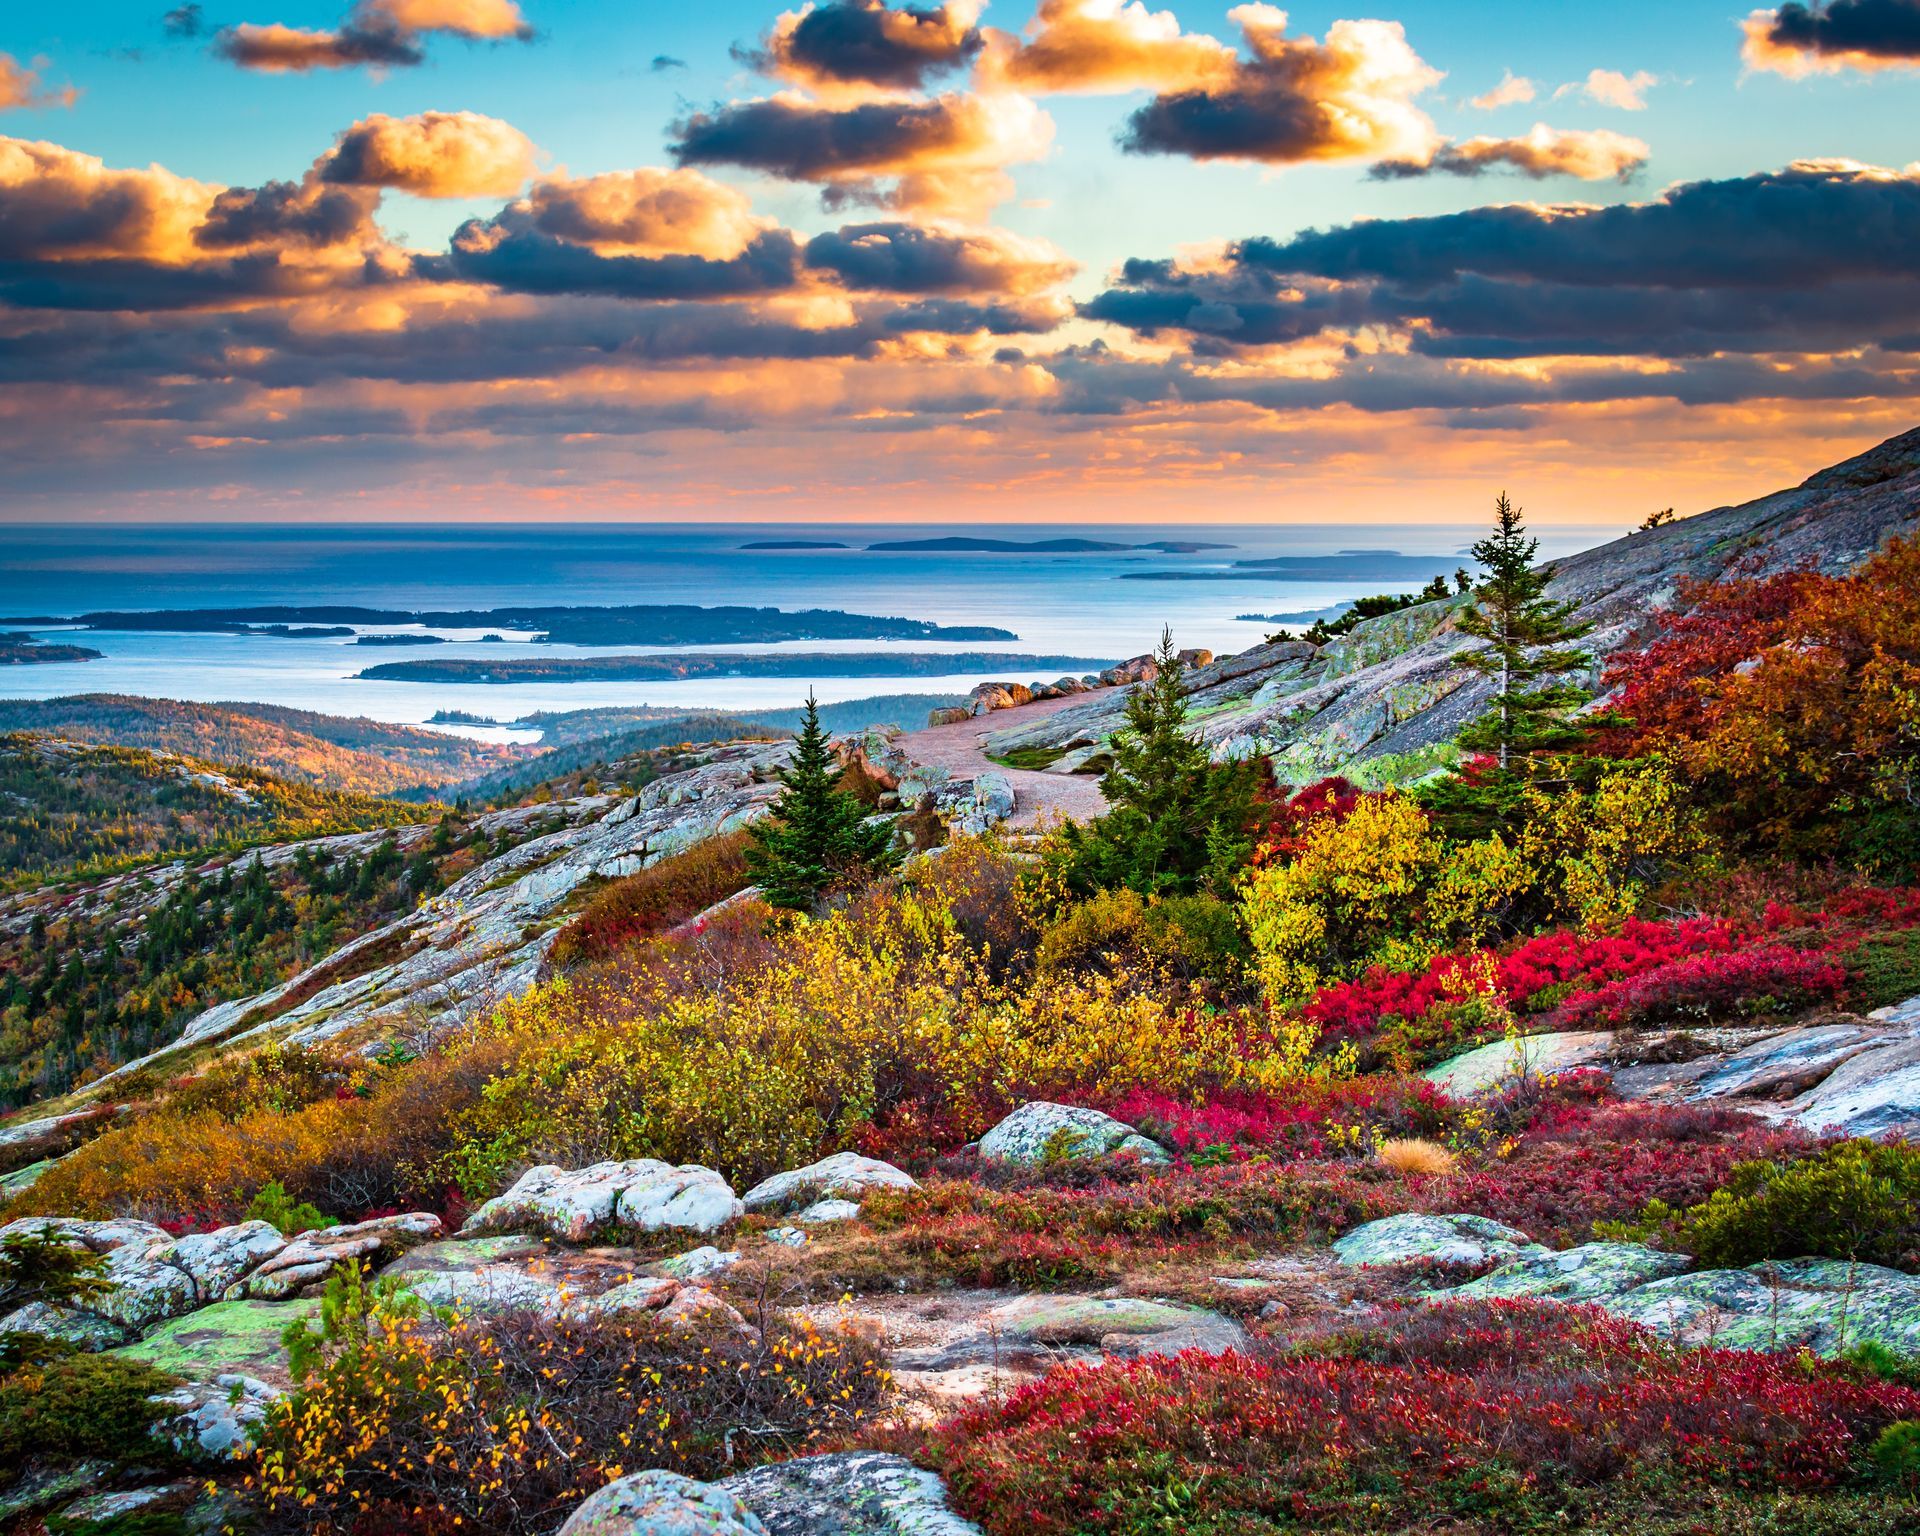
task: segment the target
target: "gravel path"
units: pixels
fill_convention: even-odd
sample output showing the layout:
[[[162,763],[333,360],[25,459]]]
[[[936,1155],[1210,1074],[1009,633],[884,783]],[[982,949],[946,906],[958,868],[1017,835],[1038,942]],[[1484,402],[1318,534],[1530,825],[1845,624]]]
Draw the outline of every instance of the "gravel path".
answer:
[[[1003,774],[1015,791],[1015,811],[1006,824],[1011,829],[1032,829],[1048,819],[1066,818],[1084,822],[1103,814],[1107,805],[1094,777],[1007,768],[990,760],[981,745],[989,732],[1054,714],[1081,701],[1084,696],[1066,696],[973,717],[953,725],[930,727],[904,735],[896,742],[919,764],[946,768],[955,777],[972,777],[987,770]]]

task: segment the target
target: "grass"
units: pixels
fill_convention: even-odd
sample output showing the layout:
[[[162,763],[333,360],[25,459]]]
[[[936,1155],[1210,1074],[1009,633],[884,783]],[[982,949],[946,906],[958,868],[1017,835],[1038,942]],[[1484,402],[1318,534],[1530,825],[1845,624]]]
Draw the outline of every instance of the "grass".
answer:
[[[1003,753],[989,754],[990,760],[1004,767],[1027,771],[1044,771],[1066,755],[1065,747],[1021,747]]]

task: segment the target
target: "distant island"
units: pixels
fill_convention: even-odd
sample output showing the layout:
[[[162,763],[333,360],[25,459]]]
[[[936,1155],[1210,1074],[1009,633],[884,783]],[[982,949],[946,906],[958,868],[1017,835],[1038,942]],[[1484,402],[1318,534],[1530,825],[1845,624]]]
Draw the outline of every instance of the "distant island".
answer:
[[[1093,672],[1114,664],[1112,659],[996,652],[927,653],[906,651],[861,653],[699,653],[503,659],[448,658],[378,664],[356,674],[361,679],[394,681],[505,684],[528,682],[643,681],[663,682],[726,677],[910,677],[1002,672],[1025,676],[1048,671]]]
[[[281,638],[310,639],[351,637],[356,633],[351,626],[343,625],[313,626],[298,626],[277,624],[245,626],[243,633]]]
[[[461,725],[491,727],[499,727],[504,723],[494,718],[458,709],[441,709],[434,712],[425,723],[432,725]]]
[[[1235,616],[1237,621],[1282,624],[1310,624],[1316,621],[1331,621],[1339,618],[1354,607],[1354,602],[1348,601],[1317,609],[1278,613],[1243,613]]]
[[[65,644],[47,644],[26,633],[0,633],[0,665],[16,665],[81,661],[101,659],[102,653],[87,647]]]
[[[446,643],[445,638],[438,635],[401,633],[358,634],[355,644],[365,646],[408,647],[437,645]]]
[[[1235,561],[1230,570],[1186,571],[1158,570],[1122,573],[1118,579],[1144,581],[1345,580],[1427,580],[1438,574],[1450,574],[1446,568],[1454,562],[1448,556],[1411,556],[1392,551],[1351,551],[1333,555],[1284,557]]]
[[[538,643],[585,645],[668,645],[743,644],[830,640],[932,640],[976,643],[1019,640],[1016,633],[988,625],[945,626],[927,621],[816,609],[788,611],[770,607],[666,605],[586,607],[558,606],[509,607],[475,610],[388,610],[352,606],[316,605],[149,611],[99,611],[44,623],[75,624],[92,630],[180,633],[249,633],[264,625],[424,626],[432,629],[530,630]]]
[[[1034,541],[1021,541],[965,536],[950,536],[927,539],[878,542],[865,547],[872,552],[970,553],[1116,553],[1144,550],[1166,553],[1194,553],[1208,550],[1231,549],[1234,545],[1192,541],[1164,540],[1135,544],[1079,538],[1062,538]]]
[[[842,542],[810,540],[777,540],[747,543],[740,546],[743,551],[845,550],[852,547]]]

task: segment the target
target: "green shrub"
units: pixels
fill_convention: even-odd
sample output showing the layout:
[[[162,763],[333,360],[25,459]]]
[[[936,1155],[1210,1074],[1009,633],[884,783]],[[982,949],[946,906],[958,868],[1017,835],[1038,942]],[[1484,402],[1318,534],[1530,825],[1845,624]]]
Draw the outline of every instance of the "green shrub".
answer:
[[[1648,1207],[1652,1223],[1670,1225],[1679,1244],[1711,1267],[1737,1267],[1772,1259],[1817,1256],[1920,1269],[1920,1146],[1855,1140],[1835,1144],[1814,1156],[1786,1164],[1763,1161],[1738,1164],[1709,1200],[1682,1213]]]
[[[0,1466],[18,1466],[28,1457],[80,1458],[89,1457],[167,1464],[178,1459],[176,1448],[153,1430],[166,1411],[148,1400],[177,1386],[179,1379],[148,1364],[111,1355],[68,1354],[21,1366],[0,1378]]]
[[[1876,1340],[1863,1340],[1845,1352],[1841,1358],[1871,1376],[1900,1385],[1920,1389],[1920,1357],[1903,1355]]]
[[[1869,1457],[1883,1477],[1896,1481],[1920,1481],[1920,1421],[1901,1420],[1884,1428],[1869,1448]]]
[[[1208,895],[1170,896],[1150,904],[1145,915],[1143,929],[1150,955],[1167,963],[1176,973],[1231,986],[1241,983],[1252,951],[1234,906]]]
[[[287,1238],[321,1228],[329,1224],[324,1214],[310,1202],[293,1202],[280,1180],[272,1180],[256,1194],[246,1210],[245,1219],[266,1221]]]
[[[1920,926],[1865,938],[1844,958],[1853,1005],[1864,1011],[1897,1003],[1920,994]]]
[[[1037,953],[1037,966],[1042,975],[1093,971],[1112,972],[1143,959],[1177,977],[1237,985],[1242,979],[1251,952],[1234,906],[1208,895],[1177,895],[1147,900],[1128,888],[1103,891],[1067,909],[1044,930]]]

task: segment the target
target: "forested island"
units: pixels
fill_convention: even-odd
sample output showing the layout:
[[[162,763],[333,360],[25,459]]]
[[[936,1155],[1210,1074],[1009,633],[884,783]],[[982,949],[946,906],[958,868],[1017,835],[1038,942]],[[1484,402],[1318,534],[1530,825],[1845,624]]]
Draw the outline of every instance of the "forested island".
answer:
[[[529,682],[640,681],[677,681],[708,678],[837,676],[841,677],[944,676],[985,672],[1005,672],[1023,676],[1062,671],[1090,672],[1112,665],[1111,659],[995,652],[920,653],[912,652],[745,654],[711,653],[503,659],[447,658],[386,663],[361,670],[358,678],[393,681],[504,684]]]
[[[0,665],[11,665],[79,661],[100,659],[102,653],[87,647],[65,644],[47,644],[26,633],[0,633]]]
[[[266,625],[414,625],[442,629],[532,630],[536,642],[584,645],[625,643],[651,645],[769,643],[804,640],[893,639],[977,642],[1018,640],[1013,632],[992,626],[944,626],[929,621],[819,609],[787,611],[771,607],[668,605],[538,606],[456,610],[394,610],[335,605],[272,606],[158,611],[99,611],[50,622],[73,624],[92,630],[185,633],[251,633]]]
[[[962,553],[1115,553],[1145,551],[1174,554],[1233,548],[1233,545],[1199,541],[1163,540],[1134,544],[1074,537],[1029,541],[967,536],[948,536],[923,539],[877,542],[866,547],[871,552]]]

